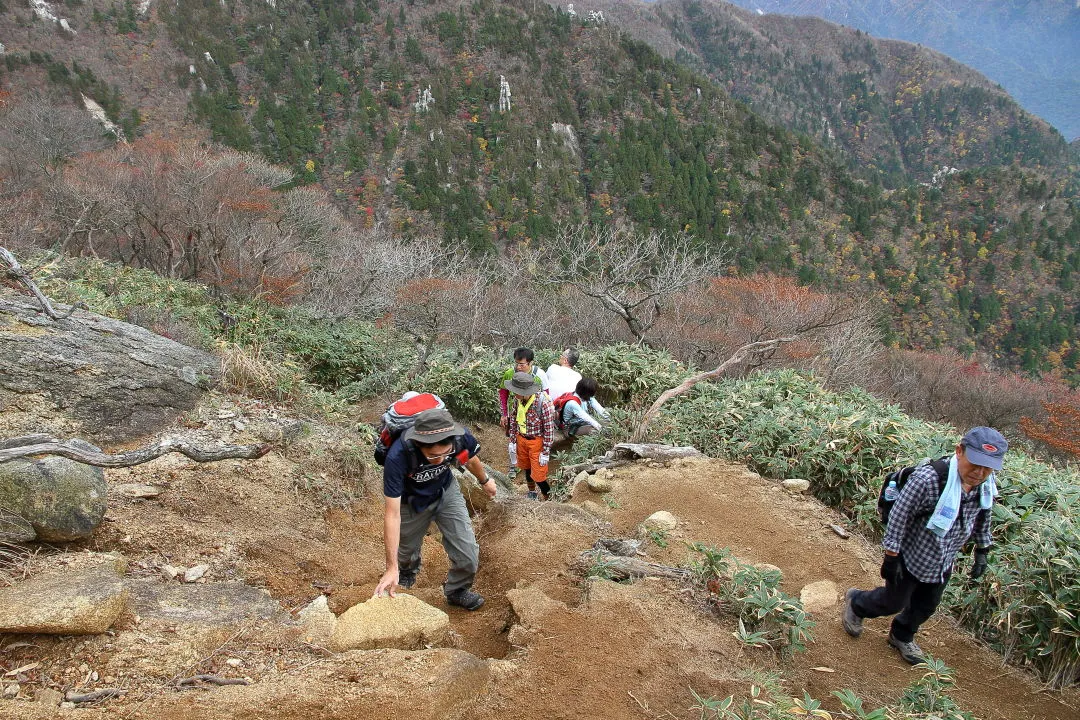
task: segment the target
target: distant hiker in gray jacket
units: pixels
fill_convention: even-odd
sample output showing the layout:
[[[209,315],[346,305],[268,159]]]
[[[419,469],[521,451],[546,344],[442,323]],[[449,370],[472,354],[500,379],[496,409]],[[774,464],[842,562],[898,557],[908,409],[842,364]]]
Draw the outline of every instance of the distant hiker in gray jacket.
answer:
[[[994,472],[1001,470],[1008,443],[996,429],[976,426],[965,434],[948,461],[948,476],[943,490],[937,470],[929,464],[919,466],[911,474],[891,509],[883,542],[884,558],[880,573],[886,584],[873,590],[848,589],[841,619],[845,631],[854,638],[861,635],[864,619],[895,614],[887,640],[908,663],[915,664],[925,661],[925,654],[915,641],[915,633],[935,611],[952,574],[956,555],[970,538],[975,542],[974,563],[969,575],[976,580],[985,573],[991,544],[990,515],[997,491]]]

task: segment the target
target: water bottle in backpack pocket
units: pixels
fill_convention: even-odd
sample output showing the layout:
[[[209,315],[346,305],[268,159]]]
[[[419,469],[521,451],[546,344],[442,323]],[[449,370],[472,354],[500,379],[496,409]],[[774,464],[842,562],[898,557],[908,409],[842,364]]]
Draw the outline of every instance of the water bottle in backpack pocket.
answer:
[[[939,487],[943,489],[948,473],[948,458],[933,461],[929,458],[925,458],[915,465],[901,468],[887,474],[883,480],[877,505],[880,518],[883,526],[887,527],[890,513],[893,506],[899,497],[911,474],[918,468],[928,464],[933,465],[939,479]]]

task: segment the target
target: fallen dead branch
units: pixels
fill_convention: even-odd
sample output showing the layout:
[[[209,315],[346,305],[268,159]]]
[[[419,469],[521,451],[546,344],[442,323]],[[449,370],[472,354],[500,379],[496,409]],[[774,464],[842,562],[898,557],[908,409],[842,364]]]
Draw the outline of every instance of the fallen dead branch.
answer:
[[[106,688],[83,694],[78,694],[73,691],[68,691],[65,695],[65,701],[77,704],[94,702],[100,700],[116,697],[125,694],[128,690],[121,688]]]
[[[40,436],[27,436],[32,443],[0,449],[0,463],[20,458],[41,455],[57,455],[89,465],[106,468],[129,467],[147,462],[169,453],[178,452],[193,460],[201,463],[232,459],[257,459],[267,454],[274,446],[270,443],[255,445],[237,446],[227,445],[211,449],[202,448],[184,439],[166,439],[142,449],[113,455],[90,450],[69,441],[63,442],[50,438],[43,442]],[[9,445],[24,438],[16,438],[5,443]]]
[[[617,582],[640,579],[646,577],[654,577],[684,581],[689,581],[692,576],[691,572],[686,569],[643,561],[635,558],[616,555],[604,550],[589,550],[582,553],[574,563],[578,570],[585,572],[599,564],[603,564],[604,572],[606,577]]]
[[[89,309],[85,303],[80,302],[70,307],[66,314],[61,315],[53,307],[50,301],[38,287],[30,275],[19,263],[13,254],[5,248],[0,247],[0,256],[9,266],[6,272],[7,277],[20,282],[26,286],[36,298],[47,315],[54,320],[66,319],[71,316],[76,309]]]
[[[218,686],[237,685],[250,685],[249,680],[242,678],[224,678],[216,675],[206,674],[197,675],[177,680],[176,687],[196,686],[200,683],[205,683]]]
[[[664,462],[690,457],[701,457],[701,452],[692,447],[675,447],[666,445],[650,443],[620,443],[601,457],[585,462],[561,467],[559,472],[564,476],[572,477],[583,471],[593,473],[600,469],[614,469],[633,464],[639,460],[648,459]]]

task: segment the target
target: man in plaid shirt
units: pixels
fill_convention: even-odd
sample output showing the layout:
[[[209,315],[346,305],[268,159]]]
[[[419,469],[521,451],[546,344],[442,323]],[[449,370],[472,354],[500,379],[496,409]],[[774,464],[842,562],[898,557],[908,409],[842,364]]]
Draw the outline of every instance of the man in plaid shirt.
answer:
[[[861,634],[863,619],[898,613],[892,621],[888,642],[899,651],[903,659],[912,664],[924,662],[925,655],[914,639],[919,627],[935,612],[952,573],[955,557],[970,538],[976,546],[970,577],[978,579],[985,572],[991,543],[990,522],[992,492],[980,486],[1002,466],[1008,442],[993,428],[977,427],[966,433],[955,449],[955,458],[948,458],[955,467],[955,476],[950,472],[950,481],[959,483],[958,508],[945,512],[952,524],[946,528],[929,529],[929,521],[940,510],[939,501],[949,490],[948,483],[944,492],[937,470],[930,464],[917,467],[911,474],[891,509],[883,542],[884,556],[881,573],[886,585],[870,591],[848,590],[841,623],[849,635],[857,637]]]
[[[546,501],[550,496],[550,484],[546,481],[550,451],[556,435],[556,412],[550,397],[543,391],[541,382],[529,372],[518,371],[503,384],[510,394],[507,412],[511,456],[516,458],[516,467],[524,471],[530,499],[537,499],[537,486]]]

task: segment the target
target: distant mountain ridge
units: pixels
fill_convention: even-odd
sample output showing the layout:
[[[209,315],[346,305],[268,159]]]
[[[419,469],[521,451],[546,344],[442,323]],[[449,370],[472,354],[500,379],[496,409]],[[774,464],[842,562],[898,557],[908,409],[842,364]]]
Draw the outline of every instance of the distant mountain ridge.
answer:
[[[863,166],[877,168],[887,186],[903,184],[913,177],[925,182],[943,167],[969,168],[1018,164],[1064,167],[1074,160],[1064,139],[1044,121],[1026,111],[984,75],[940,53],[905,42],[883,40],[819,19],[757,14],[718,0],[662,0],[653,4],[632,0],[595,0],[584,7],[598,7],[626,31],[656,47],[660,51],[711,76],[735,97],[749,104],[755,112],[826,144],[840,146]]]
[[[735,4],[753,11],[817,17],[863,30],[877,37],[902,39],[932,47],[982,72],[1001,85],[1026,108],[1048,121],[1070,140],[1080,138],[1080,3],[1070,0],[939,0],[932,2],[925,0],[730,0]]]

